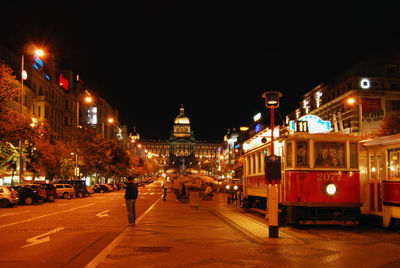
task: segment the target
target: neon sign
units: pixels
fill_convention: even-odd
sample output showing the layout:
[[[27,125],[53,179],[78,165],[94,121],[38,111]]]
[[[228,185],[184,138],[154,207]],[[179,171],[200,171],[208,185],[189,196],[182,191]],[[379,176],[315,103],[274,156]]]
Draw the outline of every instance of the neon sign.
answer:
[[[311,133],[317,133],[330,132],[331,130],[331,122],[322,120],[320,117],[313,115],[305,115],[298,119],[298,121],[306,121],[307,123],[308,132]],[[297,128],[298,124],[296,124],[296,121],[290,121],[290,126],[289,126],[291,131],[295,131],[299,128]]]
[[[59,85],[62,87],[66,90],[68,90],[69,86],[69,83],[67,79],[63,77],[63,74],[60,74],[59,79]]]
[[[34,60],[37,64],[43,68],[44,64],[43,66],[43,62],[35,53],[34,55]]]
[[[255,127],[255,133],[257,133],[261,131],[261,124],[257,124]]]
[[[360,82],[360,85],[362,89],[369,89],[370,87],[370,80],[367,78],[362,78]]]

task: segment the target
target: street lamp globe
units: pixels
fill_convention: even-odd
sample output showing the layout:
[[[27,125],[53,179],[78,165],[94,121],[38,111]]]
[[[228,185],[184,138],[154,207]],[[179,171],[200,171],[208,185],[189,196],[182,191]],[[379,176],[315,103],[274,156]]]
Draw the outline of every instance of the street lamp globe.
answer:
[[[36,51],[35,49],[35,53],[38,57],[42,57],[44,55],[44,51],[41,49],[37,49]]]
[[[267,108],[278,108],[279,106],[279,100],[282,96],[282,93],[278,91],[265,91],[262,96],[265,100],[265,104]]]

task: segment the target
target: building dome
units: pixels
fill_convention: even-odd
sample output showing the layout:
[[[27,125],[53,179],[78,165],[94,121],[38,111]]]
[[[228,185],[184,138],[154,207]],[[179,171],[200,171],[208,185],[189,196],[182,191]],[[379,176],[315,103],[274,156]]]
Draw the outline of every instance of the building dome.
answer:
[[[188,117],[184,114],[184,111],[183,104],[180,109],[180,113],[175,119],[174,123],[177,124],[190,124],[190,121]]]

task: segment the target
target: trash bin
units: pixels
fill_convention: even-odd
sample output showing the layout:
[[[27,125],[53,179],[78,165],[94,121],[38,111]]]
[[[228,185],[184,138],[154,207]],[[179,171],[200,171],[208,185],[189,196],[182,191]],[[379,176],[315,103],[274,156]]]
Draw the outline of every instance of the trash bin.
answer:
[[[193,209],[199,209],[199,192],[197,191],[191,191],[190,194],[190,207]]]

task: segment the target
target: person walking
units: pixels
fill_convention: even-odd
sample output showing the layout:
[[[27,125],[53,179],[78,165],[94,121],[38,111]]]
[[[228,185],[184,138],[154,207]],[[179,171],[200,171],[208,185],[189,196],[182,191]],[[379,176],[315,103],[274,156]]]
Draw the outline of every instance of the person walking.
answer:
[[[125,196],[126,202],[126,206],[128,218],[129,223],[128,226],[135,226],[136,219],[135,204],[136,200],[138,196],[138,190],[137,186],[133,181],[133,177],[129,175],[128,179],[128,183],[126,186]]]
[[[162,187],[163,189],[164,194],[163,197],[163,201],[166,201],[167,189],[166,183],[165,185],[164,183]]]

